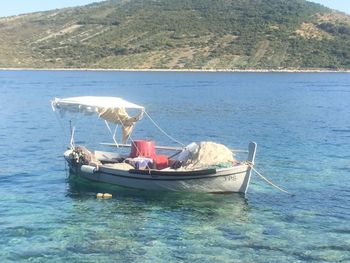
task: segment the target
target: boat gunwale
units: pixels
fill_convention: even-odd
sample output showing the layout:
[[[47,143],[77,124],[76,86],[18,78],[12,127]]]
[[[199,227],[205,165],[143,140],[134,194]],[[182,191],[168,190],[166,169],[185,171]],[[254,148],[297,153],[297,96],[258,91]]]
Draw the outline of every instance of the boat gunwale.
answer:
[[[217,173],[217,170],[214,168],[210,169],[197,170],[189,171],[174,171],[168,170],[162,171],[164,170],[148,169],[143,170],[137,169],[130,169],[128,172],[131,174],[138,174],[143,175],[147,174],[156,176],[180,176],[178,177],[187,176],[194,176],[209,175],[213,175]]]

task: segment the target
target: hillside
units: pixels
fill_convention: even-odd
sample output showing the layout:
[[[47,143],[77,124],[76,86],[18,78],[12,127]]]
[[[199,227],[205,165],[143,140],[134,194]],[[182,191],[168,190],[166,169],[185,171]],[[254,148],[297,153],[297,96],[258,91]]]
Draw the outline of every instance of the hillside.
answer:
[[[111,0],[86,6],[34,13],[11,17],[0,18],[0,67],[7,68],[126,68],[147,69],[154,68],[177,69],[311,69],[317,68],[334,69],[350,69],[350,16],[326,8],[320,5],[301,0],[122,0]]]

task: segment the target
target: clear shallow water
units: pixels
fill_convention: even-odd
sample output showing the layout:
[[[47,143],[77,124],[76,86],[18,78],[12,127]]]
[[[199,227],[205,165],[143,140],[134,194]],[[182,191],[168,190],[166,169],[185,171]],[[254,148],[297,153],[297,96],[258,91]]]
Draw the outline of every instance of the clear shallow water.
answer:
[[[11,71],[1,71],[0,79],[0,262],[12,261],[35,262],[276,262],[350,262],[350,78],[350,74],[254,73],[167,73]],[[234,194],[226,195],[170,193],[154,193],[80,182],[68,181],[62,153],[68,141],[55,115],[51,110],[49,101],[54,97],[76,96],[95,95],[118,96],[143,105],[157,122],[179,140],[185,143],[202,140],[212,140],[237,148],[245,148],[250,140],[258,142],[257,169],[277,183],[297,195],[291,197],[275,190],[254,175],[247,196]],[[155,136],[159,145],[168,141],[145,120],[136,128],[135,139],[145,133],[147,137]],[[103,141],[110,141],[104,127],[89,119],[94,129],[79,134],[88,139],[98,132],[103,133]],[[112,192],[114,198],[107,200],[95,199],[96,192]],[[78,124],[85,128],[85,123],[80,120]]]

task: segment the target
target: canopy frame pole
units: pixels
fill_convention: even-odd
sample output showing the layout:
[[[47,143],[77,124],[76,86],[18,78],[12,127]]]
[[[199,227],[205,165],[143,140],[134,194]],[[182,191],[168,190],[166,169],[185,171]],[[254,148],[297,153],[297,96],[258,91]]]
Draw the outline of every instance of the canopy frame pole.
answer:
[[[131,133],[129,134],[127,139],[130,139],[131,141],[131,145],[132,145],[136,148],[137,152],[141,152],[140,151],[137,146],[134,142],[134,141],[131,136]],[[119,122],[120,122],[122,127],[125,129],[124,123],[123,122],[118,115]],[[136,122],[134,125],[135,128],[136,124]]]
[[[72,122],[71,120],[69,121],[70,125],[70,144],[71,148],[74,148],[75,147],[74,140],[75,126],[72,126]]]
[[[117,128],[117,125],[114,132],[114,134],[112,131],[107,121],[105,120],[104,119],[105,124],[107,127],[109,131],[112,136],[112,138],[114,142],[118,149],[119,147],[119,145],[115,137],[116,132]]]
[[[118,124],[116,124],[113,135],[113,137],[112,137],[114,142],[116,142],[116,134],[118,126]]]
[[[163,146],[161,146],[155,145],[155,149],[162,150],[176,151],[180,151],[180,152],[185,148],[179,147]],[[118,146],[112,143],[105,143],[101,142],[100,145],[108,146],[112,147],[116,147]],[[132,146],[132,144],[119,144],[118,147],[127,148],[133,147]]]

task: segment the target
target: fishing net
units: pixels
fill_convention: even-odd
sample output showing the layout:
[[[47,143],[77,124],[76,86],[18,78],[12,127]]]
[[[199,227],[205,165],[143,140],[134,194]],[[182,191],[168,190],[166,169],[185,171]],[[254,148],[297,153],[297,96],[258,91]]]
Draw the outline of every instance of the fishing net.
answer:
[[[188,170],[192,170],[212,168],[220,168],[231,167],[235,161],[234,156],[231,150],[224,145],[212,142],[200,142],[196,151],[192,152],[190,158],[182,165],[183,169]]]

